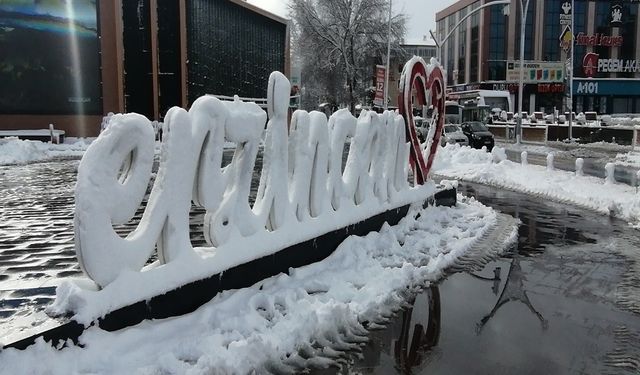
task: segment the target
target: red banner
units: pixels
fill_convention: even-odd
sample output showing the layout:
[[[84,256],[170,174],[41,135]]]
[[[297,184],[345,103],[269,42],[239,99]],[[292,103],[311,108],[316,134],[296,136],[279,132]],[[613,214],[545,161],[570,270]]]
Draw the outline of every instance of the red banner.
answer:
[[[384,103],[384,93],[385,77],[386,67],[382,65],[376,65],[376,75],[375,90],[376,88],[373,104],[377,106],[382,107]]]

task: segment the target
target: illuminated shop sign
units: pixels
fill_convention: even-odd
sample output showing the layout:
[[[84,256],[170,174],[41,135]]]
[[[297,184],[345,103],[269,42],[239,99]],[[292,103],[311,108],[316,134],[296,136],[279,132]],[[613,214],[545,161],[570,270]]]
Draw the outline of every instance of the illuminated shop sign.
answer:
[[[589,77],[593,77],[597,71],[598,62],[599,58],[599,55],[595,53],[586,53],[583,59],[583,68],[585,76]]]
[[[565,85],[561,83],[543,83],[537,85],[537,92],[540,93],[563,93],[565,90]]]
[[[640,71],[640,67],[637,62],[637,60],[610,59],[609,59],[598,59],[598,72],[613,73],[634,73]]]
[[[554,93],[563,93],[565,90],[565,85],[562,83],[540,83],[538,84],[525,84],[524,88],[526,92],[533,93],[545,94]],[[504,82],[502,83],[484,83],[480,85],[480,89],[498,91],[508,91],[513,94],[517,93],[519,88],[519,84],[515,82]]]
[[[599,59],[599,55],[594,53],[587,53],[583,59],[583,71],[587,77],[593,77],[596,72],[609,73],[633,73],[640,72],[640,65],[637,60],[623,59]]]
[[[573,86],[573,93],[577,95],[594,95],[607,96],[611,95],[620,96],[638,96],[640,92],[640,81],[625,79],[575,79]]]
[[[621,4],[614,4],[611,8],[611,17],[610,22],[611,26],[616,27],[621,25],[622,23],[623,12],[623,8]]]
[[[572,8],[571,3],[567,1],[568,2],[564,2],[561,6],[562,11],[559,18],[560,20],[560,25],[564,25],[563,26],[567,25],[571,26],[572,16]]]
[[[582,32],[580,32],[576,37],[576,44],[582,46],[595,46],[614,47],[618,47],[622,46],[623,42],[623,36],[611,36],[598,33],[594,35],[588,35]]]
[[[572,5],[570,1],[566,1],[561,4],[561,10],[559,19],[560,21],[561,29],[563,30],[559,38],[560,42],[560,47],[566,52],[570,49],[573,38],[572,29]]]

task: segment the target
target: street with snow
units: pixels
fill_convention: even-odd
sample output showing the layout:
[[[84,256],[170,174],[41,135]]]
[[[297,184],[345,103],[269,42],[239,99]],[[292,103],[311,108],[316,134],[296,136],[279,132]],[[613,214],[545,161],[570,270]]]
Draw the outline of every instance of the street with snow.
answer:
[[[453,145],[439,149],[432,173],[436,180],[458,180],[457,206],[417,208],[400,223],[362,237],[349,237],[330,258],[242,289],[223,292],[195,312],[180,317],[146,322],[112,333],[92,326],[80,338],[80,344],[57,349],[42,341],[24,350],[6,349],[0,352],[1,373],[120,373],[295,372],[305,370],[315,373],[383,372],[448,373],[503,371],[545,373],[632,373],[640,351],[634,340],[640,337],[640,259],[637,230],[640,220],[640,200],[635,186],[600,177],[520,161],[523,150],[532,155],[563,152],[547,146],[498,144],[491,153]],[[46,313],[63,297],[55,290],[68,279],[83,280],[73,249],[73,194],[79,158],[92,140],[70,140],[63,146],[11,139],[0,141],[2,188],[0,255],[2,301],[0,320],[3,345],[58,323]],[[609,155],[607,161],[638,169],[638,155],[633,152],[615,153],[581,149],[582,154]],[[195,210],[190,214],[193,246],[206,244],[198,234],[204,214]],[[230,158],[232,149],[225,148],[225,158]],[[507,155],[517,155],[517,162],[508,160]]]

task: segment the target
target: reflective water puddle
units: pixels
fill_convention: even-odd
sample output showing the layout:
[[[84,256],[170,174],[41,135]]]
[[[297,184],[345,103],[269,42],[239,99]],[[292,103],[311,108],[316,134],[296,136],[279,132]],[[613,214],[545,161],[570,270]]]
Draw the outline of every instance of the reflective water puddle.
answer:
[[[344,373],[387,374],[637,374],[640,369],[640,314],[638,273],[633,270],[640,262],[638,234],[622,222],[524,195],[472,184],[465,184],[459,188],[463,194],[476,197],[484,203],[522,220],[517,246],[478,271],[455,272],[417,296],[408,309],[401,311],[386,329],[372,333],[370,342],[358,353],[346,358],[343,369],[313,370],[317,374]]]

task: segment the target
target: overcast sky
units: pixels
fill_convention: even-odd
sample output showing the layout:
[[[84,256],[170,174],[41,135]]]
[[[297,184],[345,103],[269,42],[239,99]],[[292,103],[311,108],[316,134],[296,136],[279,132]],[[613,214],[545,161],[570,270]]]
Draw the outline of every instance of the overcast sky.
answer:
[[[421,40],[425,34],[429,37],[429,28],[435,32],[435,13],[458,1],[456,0],[393,0],[394,13],[403,13],[408,15],[408,20],[406,40],[409,41]],[[287,0],[248,0],[250,3],[267,10],[280,16],[287,17]]]

